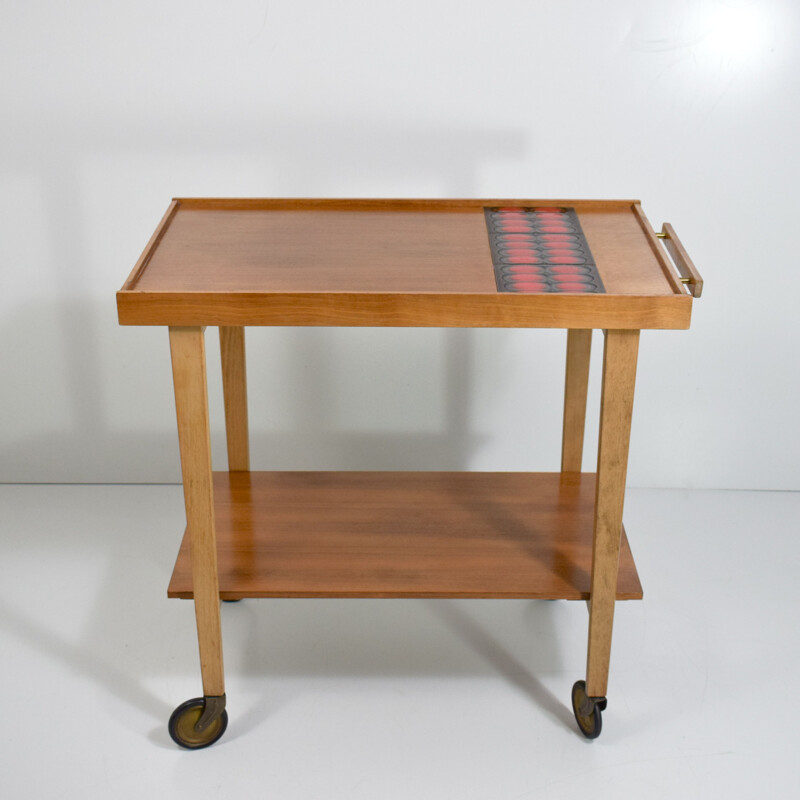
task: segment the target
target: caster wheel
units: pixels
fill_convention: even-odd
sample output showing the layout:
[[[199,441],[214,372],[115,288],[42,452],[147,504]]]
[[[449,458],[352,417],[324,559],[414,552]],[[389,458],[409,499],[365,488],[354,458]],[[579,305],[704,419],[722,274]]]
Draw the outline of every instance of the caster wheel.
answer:
[[[224,709],[218,717],[202,731],[197,731],[196,727],[205,709],[206,703],[205,698],[195,698],[185,702],[176,708],[169,719],[168,730],[171,737],[179,746],[188,749],[199,749],[209,746],[219,740],[226,730],[228,721],[227,713]]]
[[[588,739],[596,739],[602,731],[602,717],[601,712],[606,709],[607,702],[606,698],[591,698],[586,695],[586,688],[585,681],[580,680],[575,683],[572,690],[572,702],[574,714],[581,733]]]

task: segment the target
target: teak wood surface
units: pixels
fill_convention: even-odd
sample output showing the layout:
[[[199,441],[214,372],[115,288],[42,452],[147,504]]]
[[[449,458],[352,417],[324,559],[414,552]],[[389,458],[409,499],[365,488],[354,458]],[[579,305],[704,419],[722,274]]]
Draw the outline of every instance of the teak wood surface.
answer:
[[[597,466],[596,498],[594,505],[594,520],[586,690],[588,697],[605,697],[608,678],[618,570],[623,525],[622,520],[640,331],[607,331],[605,335]]]
[[[117,298],[121,324],[250,326],[255,325],[431,326],[456,327],[688,328],[693,300],[674,273],[667,256],[636,201],[524,200],[242,200],[174,200]],[[521,294],[497,292],[483,207],[506,206],[567,206],[575,208],[607,293],[603,294]]]
[[[439,597],[588,599],[590,590],[595,483],[593,474],[404,472],[214,472],[214,489],[220,592],[223,599],[246,597]],[[616,599],[641,599],[642,591],[628,544],[623,535],[618,584]],[[180,550],[169,589],[170,597],[192,597],[192,578],[188,535]]]
[[[567,346],[562,437],[562,457],[561,468],[562,472],[581,472],[582,462],[591,351],[592,331],[574,329],[567,332]]]
[[[190,542],[190,562],[204,695],[219,696],[225,694],[223,663],[213,496],[204,334],[202,328],[170,328],[170,342],[186,516]]]
[[[232,471],[245,471],[250,469],[249,446],[249,434],[246,377],[245,334],[243,327],[221,327],[219,330],[228,461],[228,469]]]
[[[590,607],[586,691],[591,698],[606,694],[615,601],[643,596],[622,522],[629,437],[640,329],[689,327],[693,295],[699,296],[703,281],[669,225],[663,245],[636,201],[526,200],[193,200],[173,200],[117,298],[121,324],[169,325],[187,525],[169,589],[171,597],[194,598],[205,696],[224,694],[219,600],[247,597],[439,597],[588,599]],[[561,473],[342,472],[250,472],[244,325],[440,326],[465,327],[559,327],[568,329]],[[606,290],[605,294],[507,293],[497,291],[483,208],[499,206],[574,207]],[[229,471],[212,474],[203,327],[219,325]],[[581,473],[592,328],[605,330],[597,474]]]

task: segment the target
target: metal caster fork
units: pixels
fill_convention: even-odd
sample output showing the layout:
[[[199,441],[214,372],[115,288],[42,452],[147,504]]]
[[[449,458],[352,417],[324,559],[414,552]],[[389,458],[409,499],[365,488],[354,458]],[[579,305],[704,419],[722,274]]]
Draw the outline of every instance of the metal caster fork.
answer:
[[[227,713],[225,709],[225,695],[218,697],[206,697],[190,699],[177,707],[171,716],[168,725],[168,730],[171,737],[177,744],[186,749],[199,749],[209,746],[219,740],[226,730],[228,721]]]
[[[581,680],[575,683],[572,689],[572,704],[575,717],[581,733],[588,739],[596,739],[602,731],[602,711],[607,707],[607,699],[603,697],[588,697],[586,693],[586,686],[585,681]]]

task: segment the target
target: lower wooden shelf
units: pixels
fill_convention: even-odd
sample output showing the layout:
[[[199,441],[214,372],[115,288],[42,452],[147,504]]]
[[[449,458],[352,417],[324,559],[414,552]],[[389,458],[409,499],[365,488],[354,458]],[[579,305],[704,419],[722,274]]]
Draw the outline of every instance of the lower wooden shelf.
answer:
[[[220,595],[224,600],[251,597],[411,597],[588,599],[590,586],[595,475],[584,473],[352,472],[214,472],[214,485]],[[624,530],[616,599],[641,599],[642,590]],[[169,597],[192,598],[189,540],[185,534],[169,587]]]

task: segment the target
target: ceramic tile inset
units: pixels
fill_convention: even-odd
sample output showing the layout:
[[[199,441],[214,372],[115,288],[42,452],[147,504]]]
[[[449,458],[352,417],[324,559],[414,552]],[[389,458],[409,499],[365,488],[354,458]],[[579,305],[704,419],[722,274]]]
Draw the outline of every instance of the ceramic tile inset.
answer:
[[[501,207],[484,209],[498,291],[522,293],[604,293],[605,289],[574,209],[557,207]]]

